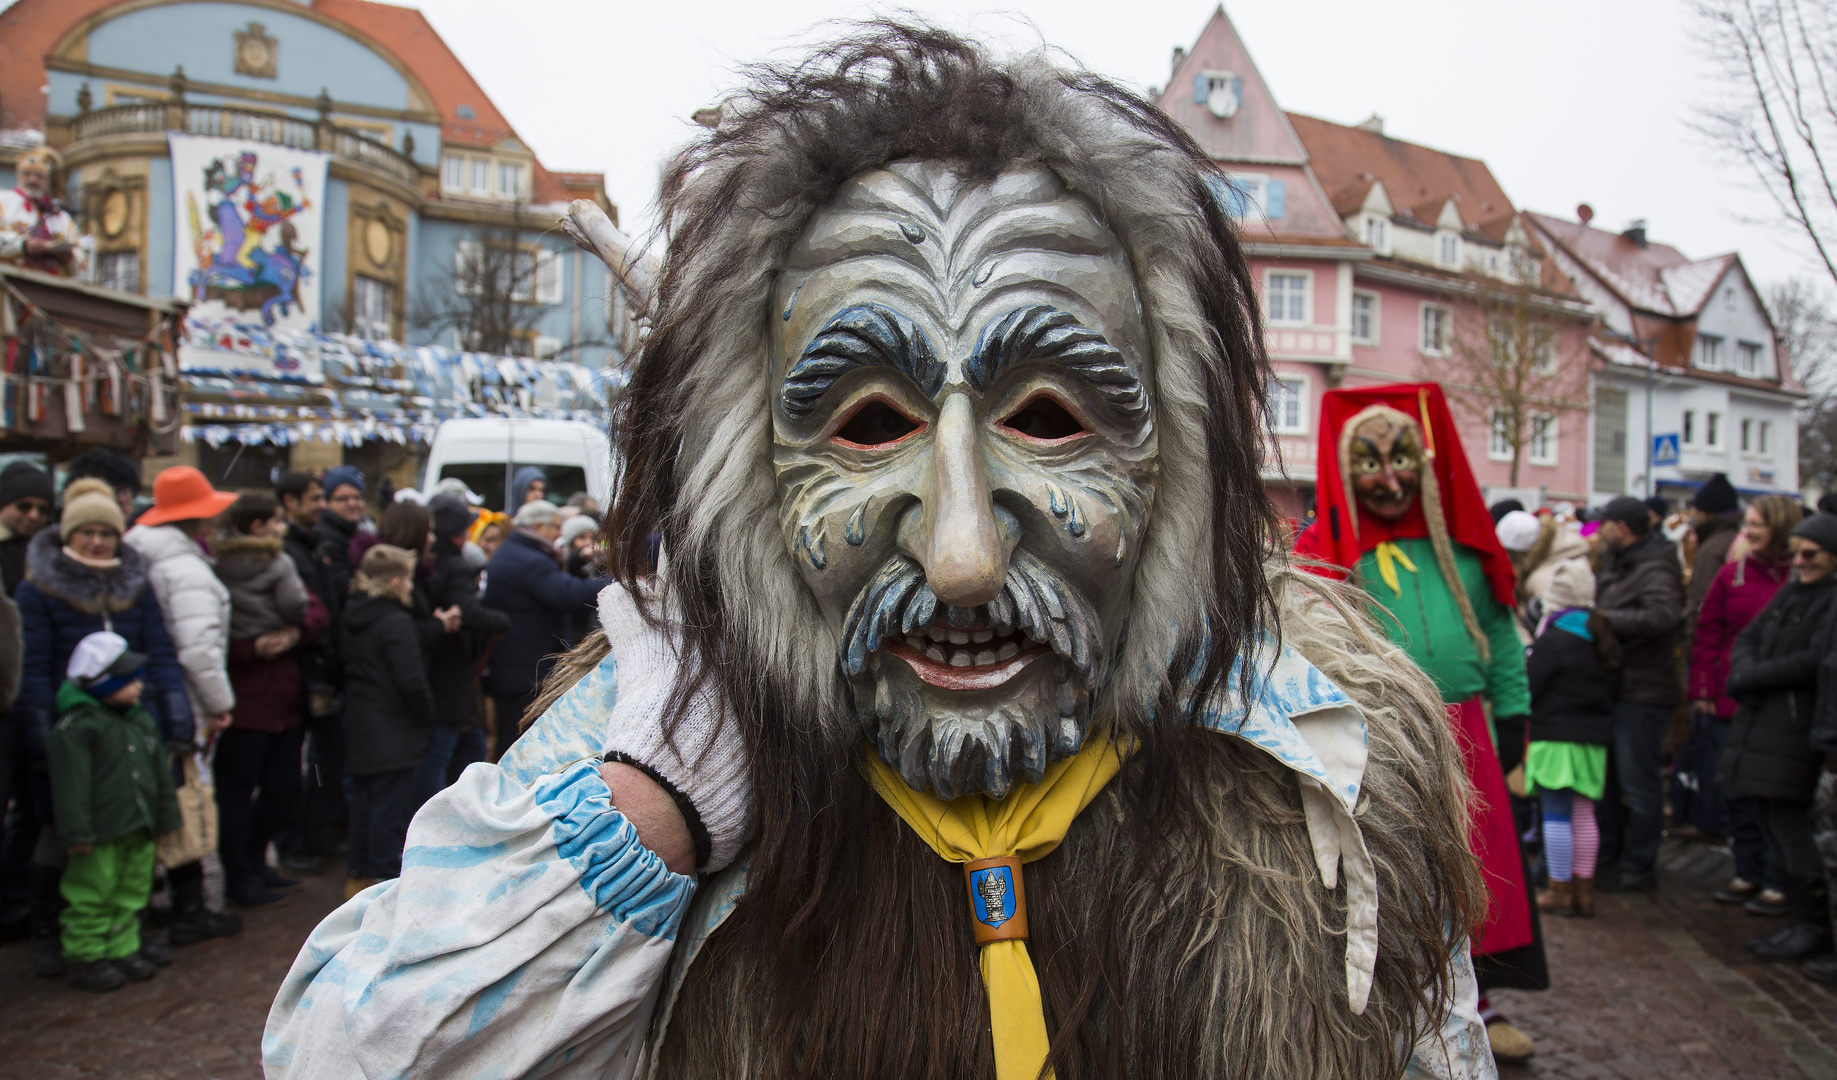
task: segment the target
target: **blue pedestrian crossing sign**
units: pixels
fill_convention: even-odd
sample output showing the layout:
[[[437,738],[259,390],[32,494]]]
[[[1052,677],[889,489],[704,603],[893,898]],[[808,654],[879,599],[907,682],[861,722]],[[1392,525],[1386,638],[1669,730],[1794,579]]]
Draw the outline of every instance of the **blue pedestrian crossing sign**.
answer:
[[[1655,434],[1652,439],[1652,464],[1656,466],[1676,466],[1680,459],[1680,438],[1677,433]]]

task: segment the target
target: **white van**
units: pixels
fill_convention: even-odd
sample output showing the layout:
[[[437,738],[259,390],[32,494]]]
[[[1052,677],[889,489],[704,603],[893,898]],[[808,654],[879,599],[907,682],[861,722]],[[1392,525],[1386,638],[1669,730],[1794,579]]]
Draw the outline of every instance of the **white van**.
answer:
[[[457,477],[485,499],[486,508],[504,511],[507,491],[516,470],[529,465],[541,467],[548,477],[551,498],[559,502],[584,489],[603,507],[609,505],[612,476],[611,450],[605,433],[593,425],[579,421],[496,417],[446,420],[436,430],[420,487],[426,492],[444,478]]]

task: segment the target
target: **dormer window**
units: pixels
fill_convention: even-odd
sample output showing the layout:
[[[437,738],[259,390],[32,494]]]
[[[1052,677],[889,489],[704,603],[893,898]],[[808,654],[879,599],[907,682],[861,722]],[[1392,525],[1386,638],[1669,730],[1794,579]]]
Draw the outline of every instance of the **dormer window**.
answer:
[[[1378,215],[1367,215],[1364,220],[1364,239],[1366,244],[1381,254],[1389,254],[1388,220]]]
[[[472,120],[476,118],[476,113],[474,107],[470,105],[463,104],[456,106],[456,118],[463,120]]]
[[[1442,266],[1454,268],[1460,266],[1461,254],[1461,241],[1459,235],[1444,231],[1437,234],[1437,262]]]
[[[1718,371],[1723,368],[1723,337],[1700,333],[1697,343],[1697,366],[1703,370]]]

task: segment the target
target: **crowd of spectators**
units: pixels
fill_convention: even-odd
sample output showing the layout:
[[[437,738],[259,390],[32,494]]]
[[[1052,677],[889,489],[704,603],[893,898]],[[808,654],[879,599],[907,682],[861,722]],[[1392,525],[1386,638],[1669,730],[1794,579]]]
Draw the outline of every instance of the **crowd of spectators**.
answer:
[[[151,504],[142,498],[139,464],[106,451],[88,451],[53,473],[23,460],[0,470],[0,843],[0,935],[27,936],[32,973],[100,992],[153,976],[179,946],[240,932],[241,918],[208,902],[205,863],[214,852],[226,906],[247,911],[282,905],[301,876],[343,857],[346,896],[399,871],[406,826],[416,810],[471,763],[496,759],[515,738],[551,660],[593,629],[599,589],[595,504],[583,493],[560,505],[541,469],[519,470],[506,512],[486,511],[460,481],[397,491],[385,506],[369,503],[370,481],[355,467],[278,474],[270,491],[220,492],[194,467],[166,468],[153,479]]]
[[[1808,978],[1837,984],[1829,885],[1837,855],[1837,498],[1811,511],[1794,498],[1766,493],[1745,500],[1724,476],[1716,475],[1676,514],[1665,500],[1619,497],[1596,509],[1552,508],[1530,513],[1513,501],[1493,507],[1497,534],[1518,568],[1519,612],[1533,697],[1524,769],[1509,785],[1523,800],[1546,885],[1537,904],[1547,915],[1592,916],[1595,892],[1651,891],[1659,887],[1656,865],[1662,838],[1728,845],[1734,872],[1712,899],[1781,923],[1746,943],[1761,960],[1801,963]]]

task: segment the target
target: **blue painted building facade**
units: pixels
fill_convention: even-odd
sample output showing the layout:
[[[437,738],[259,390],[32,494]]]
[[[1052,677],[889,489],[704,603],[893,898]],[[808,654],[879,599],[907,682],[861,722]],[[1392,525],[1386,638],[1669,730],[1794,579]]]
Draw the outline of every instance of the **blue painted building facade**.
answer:
[[[42,59],[0,71],[0,184],[12,184],[11,161],[18,148],[42,141],[63,153],[62,194],[97,243],[96,283],[157,297],[185,291],[173,278],[175,244],[184,243],[186,225],[175,210],[168,133],[207,135],[321,151],[330,157],[317,248],[319,329],[475,349],[450,323],[487,249],[512,250],[515,339],[497,350],[599,366],[618,362],[616,288],[603,266],[549,228],[573,198],[593,199],[616,217],[599,174],[552,172],[539,161],[418,10],[356,0],[20,0],[0,15],[0,43],[13,57]]]

